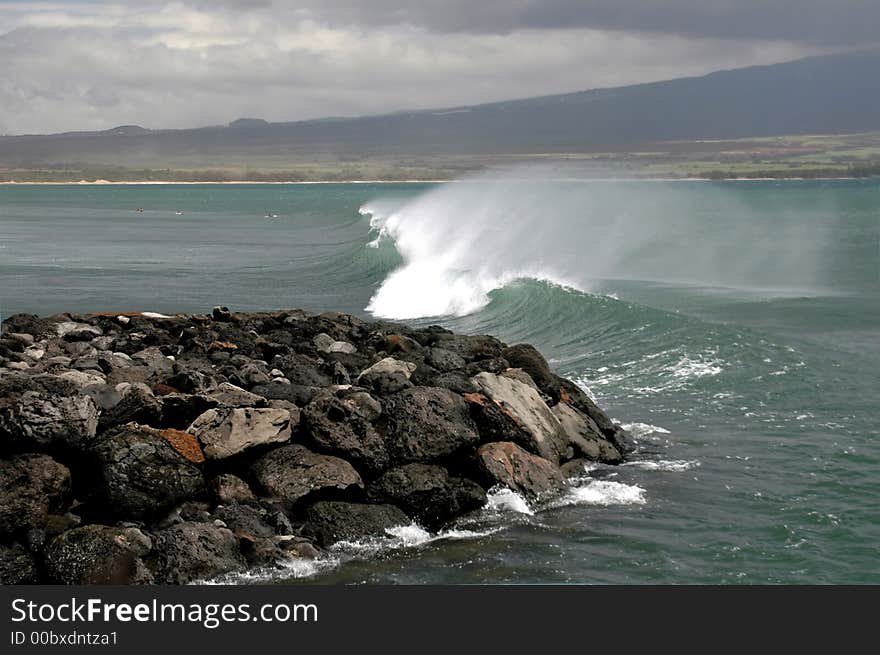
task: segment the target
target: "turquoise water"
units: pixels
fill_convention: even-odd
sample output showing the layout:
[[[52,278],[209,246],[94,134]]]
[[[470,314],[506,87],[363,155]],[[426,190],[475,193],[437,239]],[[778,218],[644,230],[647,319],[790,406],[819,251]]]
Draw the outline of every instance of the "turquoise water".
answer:
[[[399,184],[116,186],[0,186],[0,313],[103,310],[207,311],[217,303],[241,310],[300,306],[446,325],[455,330],[492,333],[510,342],[525,341],[538,345],[558,371],[584,385],[639,438],[640,450],[628,466],[595,469],[567,496],[552,506],[528,508],[500,499],[455,532],[437,540],[415,531],[400,534],[387,549],[343,552],[317,570],[293,570],[276,578],[331,582],[880,583],[880,443],[877,394],[880,372],[880,182],[868,181],[706,182],[558,182],[536,179],[511,183],[482,181],[441,185]]]

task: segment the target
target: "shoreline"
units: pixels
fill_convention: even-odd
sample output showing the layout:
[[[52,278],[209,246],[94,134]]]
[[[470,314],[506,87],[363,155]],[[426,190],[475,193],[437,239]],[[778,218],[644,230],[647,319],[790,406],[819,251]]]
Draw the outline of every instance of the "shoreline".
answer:
[[[207,185],[301,185],[365,184],[440,184],[456,182],[493,182],[501,180],[518,181],[529,181],[530,178],[492,178],[470,179],[465,177],[449,179],[361,180],[268,181],[231,180],[227,181],[155,181],[151,180],[133,181],[108,181],[104,180],[55,182],[38,181],[0,181],[0,186],[164,186],[179,185],[184,186]],[[724,177],[720,178],[698,177],[687,178],[671,177],[648,177],[572,178],[541,178],[541,181],[575,183],[614,182],[716,182],[819,181],[846,181],[875,179],[875,176],[862,177],[846,176],[836,177]]]

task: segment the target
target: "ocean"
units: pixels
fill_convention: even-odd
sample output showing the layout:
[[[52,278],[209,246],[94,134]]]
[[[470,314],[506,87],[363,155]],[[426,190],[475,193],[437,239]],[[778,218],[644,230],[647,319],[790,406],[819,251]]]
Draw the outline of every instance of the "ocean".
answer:
[[[533,172],[519,180],[480,179],[444,184],[188,185],[0,185],[0,314],[108,311],[207,312],[218,303],[239,311],[299,307],[428,324],[535,344],[558,372],[586,387],[639,441],[639,450],[624,466],[595,466],[560,499],[534,508],[513,494],[495,493],[486,509],[438,536],[409,525],[377,543],[344,545],[320,561],[238,579],[284,583],[668,583],[723,584],[880,583],[880,184],[879,180],[679,182],[645,181],[557,181]]]

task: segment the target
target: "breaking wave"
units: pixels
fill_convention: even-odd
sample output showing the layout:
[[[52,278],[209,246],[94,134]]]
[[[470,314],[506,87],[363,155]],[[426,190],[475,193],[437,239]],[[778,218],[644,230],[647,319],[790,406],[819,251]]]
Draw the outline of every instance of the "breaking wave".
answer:
[[[390,244],[403,261],[382,280],[366,308],[375,315],[395,319],[468,315],[489,304],[491,293],[521,279],[539,280],[570,290],[596,292],[601,280],[633,280],[746,288],[811,288],[819,283],[821,275],[815,264],[826,235],[805,232],[793,217],[780,216],[771,222],[760,219],[720,188],[710,188],[699,206],[694,203],[694,195],[679,185],[656,185],[636,188],[625,183],[596,185],[547,179],[539,170],[529,170],[528,180],[515,176],[470,179],[441,185],[407,201],[377,200],[364,204],[359,212],[370,219],[371,247],[380,250]],[[741,220],[722,223],[717,217],[731,214],[735,208]]]

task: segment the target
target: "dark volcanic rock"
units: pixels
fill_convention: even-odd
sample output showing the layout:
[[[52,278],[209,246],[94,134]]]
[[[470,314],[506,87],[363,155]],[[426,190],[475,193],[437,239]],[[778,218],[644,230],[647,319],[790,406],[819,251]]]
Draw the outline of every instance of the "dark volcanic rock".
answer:
[[[530,498],[545,497],[565,484],[563,477],[582,475],[586,462],[619,463],[635,444],[577,385],[553,374],[545,359],[530,345],[509,346],[487,335],[459,335],[437,326],[415,328],[332,312],[316,315],[300,310],[248,314],[217,306],[211,315],[173,316],[136,312],[57,316],[45,319],[20,314],[5,321],[0,337],[0,583],[186,583],[293,557],[313,557],[337,541],[397,537],[393,527],[417,524],[434,531],[485,504],[487,489],[501,484]]]
[[[368,487],[368,497],[372,502],[391,503],[401,508],[425,527],[435,529],[454,518],[483,506],[486,501],[485,491],[477,484],[467,479],[450,477],[446,469],[439,466],[415,463],[402,466],[389,470]]]
[[[212,492],[217,503],[221,504],[238,503],[250,503],[256,501],[256,497],[244,480],[232,474],[221,474],[213,479],[209,485]]]
[[[252,465],[252,474],[264,492],[268,495],[280,498],[290,506],[315,496],[337,496],[343,493],[363,489],[363,483],[359,474],[349,463],[341,458],[314,453],[302,445],[294,444],[275,449],[266,454]]]
[[[323,501],[314,504],[306,510],[303,534],[314,539],[321,546],[328,547],[340,541],[355,541],[363,539],[388,536],[386,530],[393,527],[410,524],[408,517],[396,506],[384,504],[367,504],[327,501]]]
[[[104,436],[93,450],[100,464],[101,478],[99,490],[108,511],[117,516],[140,518],[158,514],[181,502],[200,496],[205,492],[205,484],[201,470],[176,450],[158,431],[134,424],[129,424]]]
[[[447,372],[464,368],[466,364],[465,359],[458,354],[444,348],[433,347],[428,349],[425,356],[425,362],[432,367],[442,372]]]
[[[239,547],[239,540],[231,530],[208,523],[183,522],[158,532],[155,539],[155,562],[153,569],[156,583],[165,584],[187,584],[196,580],[207,579],[225,573],[243,569],[247,563]]]
[[[386,401],[384,413],[380,420],[384,424],[386,443],[393,463],[424,462],[447,458],[479,443],[480,437],[470,416],[467,405],[462,397],[447,389],[435,387],[414,387],[390,396]]]
[[[366,393],[342,398],[329,394],[323,394],[309,404],[302,412],[303,429],[318,450],[343,457],[367,471],[378,472],[389,466],[390,459],[383,439],[371,424],[370,419],[376,417],[381,410],[381,406]]]
[[[487,335],[459,335],[450,333],[438,334],[431,345],[459,355],[467,362],[478,360],[487,360],[500,357],[504,348],[504,344],[495,338]]]
[[[161,423],[162,411],[162,405],[153,393],[139,385],[133,385],[127,389],[118,403],[111,408],[102,411],[98,423],[98,431],[103,432],[111,428],[133,422],[150,426],[157,426]]]
[[[477,451],[477,469],[488,486],[501,485],[532,498],[542,497],[559,489],[563,484],[563,477],[558,467],[551,462],[528,452],[511,442],[496,442],[483,445]]]
[[[230,504],[218,507],[213,516],[224,522],[229,529],[238,536],[245,536],[252,539],[275,536],[275,529],[268,524],[266,511],[256,506],[243,504]]]
[[[101,525],[87,525],[63,533],[50,542],[46,550],[45,557],[47,572],[51,580],[66,584],[147,584],[154,581],[142,558],[152,549],[152,541],[137,528],[112,527]]]
[[[68,500],[71,488],[71,478],[69,470],[46,455],[26,454],[15,456],[9,460],[0,460],[0,540],[19,532],[34,528],[41,528],[46,524],[49,514],[63,510]]]
[[[528,374],[541,392],[552,398],[554,402],[558,402],[560,391],[558,379],[552,372],[544,357],[532,346],[528,344],[517,344],[503,350],[503,355],[508,361],[512,367],[520,368]]]
[[[39,577],[35,560],[29,551],[20,544],[14,543],[8,546],[0,543],[0,585],[10,585],[35,584],[39,582]]]

